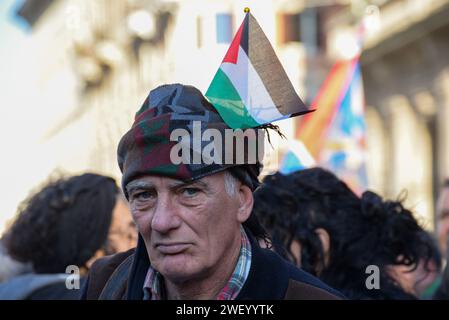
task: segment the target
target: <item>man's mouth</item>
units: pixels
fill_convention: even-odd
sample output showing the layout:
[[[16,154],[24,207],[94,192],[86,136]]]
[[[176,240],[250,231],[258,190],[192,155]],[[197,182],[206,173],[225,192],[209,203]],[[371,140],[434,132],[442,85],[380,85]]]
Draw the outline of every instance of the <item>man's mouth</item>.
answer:
[[[160,253],[168,255],[172,255],[180,253],[186,250],[191,244],[189,243],[184,243],[178,242],[180,243],[160,243],[155,245],[155,247]]]

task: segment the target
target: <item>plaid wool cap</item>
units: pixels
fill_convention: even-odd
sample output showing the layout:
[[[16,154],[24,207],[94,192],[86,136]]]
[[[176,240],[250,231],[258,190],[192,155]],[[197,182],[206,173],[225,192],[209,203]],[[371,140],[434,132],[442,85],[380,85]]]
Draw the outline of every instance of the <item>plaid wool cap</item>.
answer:
[[[229,169],[233,175],[254,190],[259,184],[258,178],[262,165],[259,157],[256,162],[249,162],[247,143],[257,143],[257,139],[246,140],[244,150],[238,150],[234,141],[232,145],[234,155],[244,152],[244,163],[206,163],[202,159],[200,163],[182,162],[176,165],[171,159],[171,150],[179,142],[170,140],[171,133],[177,129],[184,129],[190,136],[194,136],[193,127],[194,121],[200,121],[201,134],[207,129],[217,129],[221,134],[222,140],[222,155],[224,160],[226,151],[225,134],[225,129],[231,130],[225,123],[215,109],[206,99],[199,90],[192,86],[177,84],[166,84],[158,87],[150,92],[140,109],[136,114],[132,127],[121,139],[118,146],[118,162],[122,175],[122,187],[126,195],[126,185],[131,181],[143,175],[160,175],[188,182]],[[190,140],[190,149],[193,155],[197,149],[192,148],[194,138]],[[201,141],[201,150],[211,141]]]

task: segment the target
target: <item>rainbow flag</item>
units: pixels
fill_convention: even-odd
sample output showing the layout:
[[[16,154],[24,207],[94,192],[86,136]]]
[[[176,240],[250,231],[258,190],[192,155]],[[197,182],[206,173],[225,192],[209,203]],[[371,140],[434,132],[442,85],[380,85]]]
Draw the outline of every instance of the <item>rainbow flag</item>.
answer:
[[[302,141],[320,166],[327,168],[335,173],[356,191],[364,191],[367,186],[367,179],[365,163],[365,139],[366,127],[364,117],[364,101],[362,81],[360,69],[359,58],[357,57],[352,60],[336,62],[329,75],[320,89],[312,105],[317,110],[311,115],[306,115],[298,127],[297,138]]]
[[[288,150],[284,156],[280,165],[279,172],[285,175],[301,170],[312,167],[316,166],[316,162],[310,154],[302,142],[293,140],[294,141],[290,141]]]
[[[296,93],[272,46],[255,18],[248,11],[205,95],[219,113],[228,126],[234,129],[241,128],[241,129],[255,127],[278,120],[305,114],[310,112]]]

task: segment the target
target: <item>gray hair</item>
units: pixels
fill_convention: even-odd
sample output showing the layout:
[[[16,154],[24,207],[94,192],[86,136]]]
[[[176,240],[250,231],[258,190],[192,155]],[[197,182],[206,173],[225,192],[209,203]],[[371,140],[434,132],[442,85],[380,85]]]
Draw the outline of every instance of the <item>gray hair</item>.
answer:
[[[237,192],[236,188],[237,184],[236,185],[237,179],[228,171],[230,170],[225,170],[224,173],[224,179],[225,189],[229,196],[233,197],[234,196],[235,196]]]

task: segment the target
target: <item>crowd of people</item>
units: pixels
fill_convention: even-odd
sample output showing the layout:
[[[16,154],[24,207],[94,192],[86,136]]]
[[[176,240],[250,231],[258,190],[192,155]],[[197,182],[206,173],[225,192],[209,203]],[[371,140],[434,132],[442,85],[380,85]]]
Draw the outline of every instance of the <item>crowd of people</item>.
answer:
[[[221,128],[221,119],[196,88],[178,84],[159,87],[152,91],[137,114],[133,128],[121,139],[118,150],[118,162],[123,175],[121,189],[111,177],[88,173],[52,181],[26,199],[19,208],[17,217],[2,236],[0,242],[0,299],[264,299],[449,299],[449,272],[447,267],[449,223],[449,181],[445,182],[438,200],[436,231],[435,235],[424,229],[401,199],[388,200],[371,191],[358,195],[333,173],[319,167],[301,170],[287,175],[278,172],[267,176],[259,183],[261,163],[226,166],[213,164],[183,165],[175,166],[169,163],[167,137],[172,129],[190,127],[189,115],[196,118],[200,112],[210,127]],[[67,266],[78,266],[82,290],[67,289]]]
[[[285,175],[278,173],[265,177],[262,186],[255,193],[255,204],[254,211],[271,236],[273,249],[284,257],[343,293],[350,299],[414,299],[447,298],[443,292],[444,285],[441,280],[442,256],[432,234],[423,229],[410,211],[402,205],[401,201],[384,200],[374,192],[365,191],[360,198],[342,181],[329,171],[321,168],[311,168]],[[372,288],[366,284],[368,266],[375,266],[379,271],[379,288]]]
[[[80,298],[80,290],[67,290],[66,283],[68,266],[74,266],[79,269],[80,283],[78,289],[82,286],[90,266],[97,258],[123,251],[135,246],[137,236],[134,224],[127,205],[114,179],[96,174],[87,173],[82,175],[59,179],[48,183],[22,203],[19,208],[17,217],[1,238],[0,243],[0,299],[28,299],[32,300],[59,299],[75,300]]]

